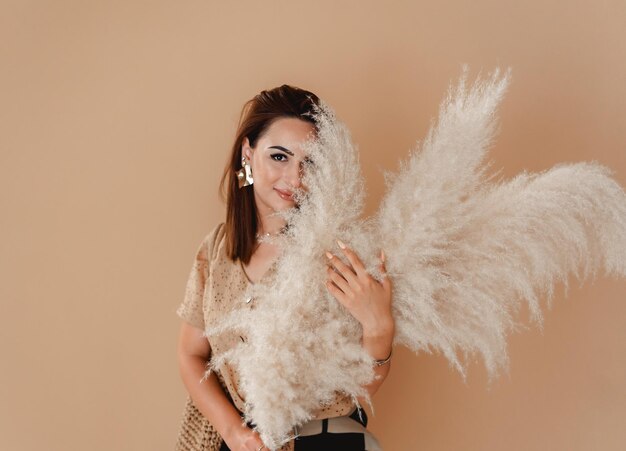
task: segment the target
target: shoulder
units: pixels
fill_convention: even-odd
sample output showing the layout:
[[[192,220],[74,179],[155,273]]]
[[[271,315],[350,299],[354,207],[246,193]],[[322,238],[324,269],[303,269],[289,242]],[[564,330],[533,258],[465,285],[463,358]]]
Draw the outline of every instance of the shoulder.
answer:
[[[201,247],[204,255],[207,260],[214,260],[217,254],[217,250],[220,245],[224,240],[225,234],[225,222],[220,222],[211,229],[205,236],[201,244]]]

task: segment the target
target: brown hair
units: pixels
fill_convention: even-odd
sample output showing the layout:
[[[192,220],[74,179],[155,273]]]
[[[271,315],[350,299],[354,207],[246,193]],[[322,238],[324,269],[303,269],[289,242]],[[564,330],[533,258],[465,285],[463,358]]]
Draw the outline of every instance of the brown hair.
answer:
[[[251,147],[255,146],[258,140],[275,120],[282,117],[295,117],[315,124],[314,118],[310,115],[313,111],[313,104],[319,104],[319,98],[311,92],[286,84],[269,90],[264,90],[245,103],[242,109],[238,127],[231,150],[231,155],[227,163],[219,185],[219,194],[222,200],[226,202],[225,238],[227,255],[234,261],[238,258],[244,263],[249,263],[256,241],[256,236],[259,219],[253,192],[252,185],[239,188],[236,172],[241,168],[241,151],[243,140],[247,136]]]

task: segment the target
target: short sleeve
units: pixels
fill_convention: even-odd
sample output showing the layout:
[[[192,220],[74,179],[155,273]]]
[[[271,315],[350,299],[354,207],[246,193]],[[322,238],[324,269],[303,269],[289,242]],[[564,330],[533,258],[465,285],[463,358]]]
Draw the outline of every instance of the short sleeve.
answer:
[[[222,224],[218,224],[210,233],[205,236],[196,251],[191,270],[188,277],[185,289],[184,297],[176,312],[179,317],[195,327],[204,330],[205,326],[204,321],[203,303],[205,286],[209,275],[209,258],[212,254],[212,248],[218,232]]]

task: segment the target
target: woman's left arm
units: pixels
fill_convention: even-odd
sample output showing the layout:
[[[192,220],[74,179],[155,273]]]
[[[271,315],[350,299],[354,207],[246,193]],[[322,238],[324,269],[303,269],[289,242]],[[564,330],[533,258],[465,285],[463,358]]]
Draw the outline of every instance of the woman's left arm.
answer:
[[[393,327],[390,331],[378,333],[371,333],[364,330],[362,341],[363,346],[374,359],[383,361],[391,354],[394,330]],[[391,360],[383,364],[374,366],[376,377],[371,383],[365,386],[371,398],[375,394],[386,378],[390,370]],[[359,401],[363,406],[366,402],[359,397]]]
[[[330,264],[327,270],[329,279],[326,283],[328,289],[339,302],[346,307],[353,316],[361,323],[363,330],[362,345],[375,360],[385,360],[391,352],[395,329],[395,325],[391,310],[391,283],[385,272],[384,253],[381,249],[381,261],[380,268],[384,278],[380,282],[373,278],[366,270],[357,254],[338,240],[338,243],[351,266],[348,266],[329,252],[326,253]],[[380,376],[365,387],[372,397],[384,381],[390,369],[390,360],[382,365],[374,367],[376,375]],[[362,398],[358,401],[363,403]]]

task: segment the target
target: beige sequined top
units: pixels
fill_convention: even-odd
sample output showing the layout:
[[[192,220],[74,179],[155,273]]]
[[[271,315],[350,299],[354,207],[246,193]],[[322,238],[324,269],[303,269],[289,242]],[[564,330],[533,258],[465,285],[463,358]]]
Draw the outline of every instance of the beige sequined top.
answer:
[[[179,317],[198,328],[204,330],[206,324],[214,324],[235,308],[241,308],[246,304],[243,298],[247,287],[252,283],[247,276],[239,259],[234,262],[227,256],[225,246],[225,222],[217,225],[204,237],[197,251],[187,283],[184,298],[176,312]],[[216,373],[223,387],[227,388],[234,405],[243,413],[245,399],[239,389],[239,378],[234,368],[226,364]],[[334,402],[328,405],[322,405],[314,414],[314,418],[319,419],[351,414],[356,407],[351,398],[345,394],[337,393]],[[208,337],[211,349],[219,353],[226,351],[245,338],[234,332]],[[293,450],[293,439],[282,447],[280,451]],[[267,278],[276,266],[272,265],[270,269],[262,278]]]

